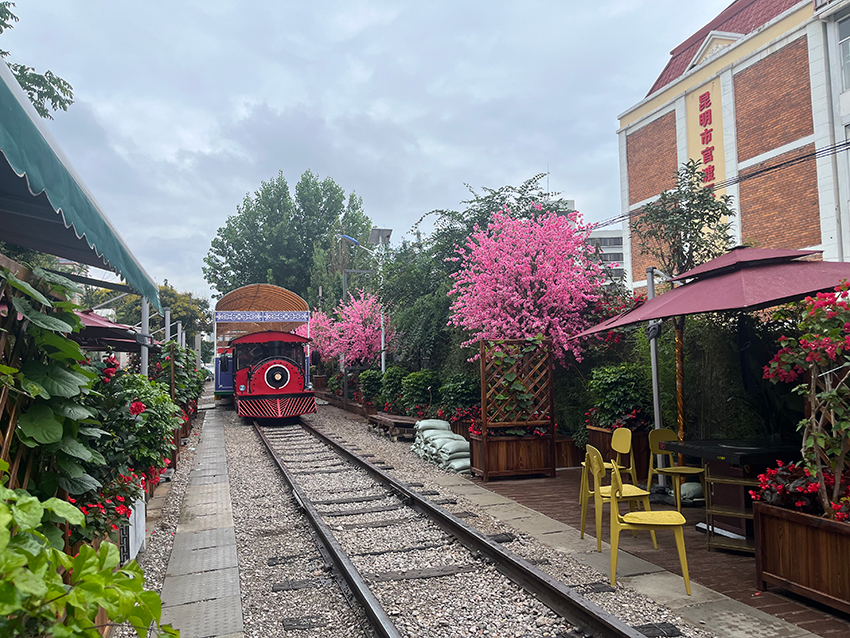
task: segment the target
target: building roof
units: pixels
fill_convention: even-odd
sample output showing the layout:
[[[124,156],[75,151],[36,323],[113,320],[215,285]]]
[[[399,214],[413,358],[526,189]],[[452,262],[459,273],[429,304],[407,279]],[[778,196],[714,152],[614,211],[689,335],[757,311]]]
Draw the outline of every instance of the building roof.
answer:
[[[672,57],[649,91],[648,96],[671,83],[686,73],[709,34],[716,31],[746,35],[758,29],[793,6],[799,4],[800,0],[736,0],[710,22],[670,52]]]

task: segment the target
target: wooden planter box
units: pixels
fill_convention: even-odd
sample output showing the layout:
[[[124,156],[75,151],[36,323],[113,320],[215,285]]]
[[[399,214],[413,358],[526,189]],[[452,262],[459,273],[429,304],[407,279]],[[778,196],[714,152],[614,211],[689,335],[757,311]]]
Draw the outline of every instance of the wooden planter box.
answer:
[[[634,451],[637,474],[635,482],[645,482],[648,475],[650,453],[648,439],[648,431],[632,432],[632,447]],[[617,455],[611,447],[612,430],[587,425],[589,444],[599,450],[604,460],[608,461]],[[621,463],[628,464],[627,460],[621,459]]]
[[[555,438],[555,453],[556,457],[555,464],[556,468],[562,468],[579,467],[585,456],[585,450],[579,449],[574,442],[571,436]]]
[[[488,436],[469,434],[471,458],[471,471],[482,476],[485,482],[489,481],[490,477],[544,474],[551,477],[555,477],[555,458],[554,441],[551,435],[541,437],[536,435],[520,436]]]
[[[850,613],[850,523],[831,520],[795,511],[755,502],[754,507],[754,519],[756,559],[756,587],[763,591],[769,584],[780,587],[846,613]]]
[[[469,428],[472,424],[471,420],[459,420],[451,422],[451,431],[454,433],[463,436],[468,442],[470,439]]]
[[[333,406],[365,417],[376,414],[377,410],[375,406],[365,406],[358,403],[344,401],[342,398],[328,392],[316,391],[316,396],[326,401]]]
[[[327,377],[324,375],[314,375],[312,378],[313,388],[317,391],[323,391],[327,390]]]

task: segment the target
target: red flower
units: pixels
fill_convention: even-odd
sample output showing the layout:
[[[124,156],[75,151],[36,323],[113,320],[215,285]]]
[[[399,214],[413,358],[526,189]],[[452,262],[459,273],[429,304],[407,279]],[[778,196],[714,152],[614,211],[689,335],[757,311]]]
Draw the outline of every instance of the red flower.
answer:
[[[130,404],[129,410],[132,415],[139,415],[145,411],[146,407],[141,401],[135,401]]]
[[[116,524],[112,524],[111,527],[114,531],[117,531],[119,529],[117,525]]]
[[[115,497],[118,501],[123,503],[125,500],[126,499],[122,496],[118,495]]]

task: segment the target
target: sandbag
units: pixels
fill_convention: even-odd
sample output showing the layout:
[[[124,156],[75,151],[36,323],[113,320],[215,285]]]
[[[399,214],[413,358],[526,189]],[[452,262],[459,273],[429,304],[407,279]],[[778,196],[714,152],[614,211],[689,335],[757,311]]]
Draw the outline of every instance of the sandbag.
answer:
[[[459,439],[449,439],[451,440],[441,439],[439,445],[439,450],[441,454],[450,454],[463,451],[468,453],[470,448],[469,443],[462,437]]]
[[[437,419],[426,419],[424,420],[417,421],[414,427],[417,431],[432,430],[451,430],[451,426],[449,422]]]
[[[448,462],[446,469],[451,471],[460,473],[464,471],[469,472],[471,466],[471,462],[469,458],[465,458],[463,459],[458,459]]]

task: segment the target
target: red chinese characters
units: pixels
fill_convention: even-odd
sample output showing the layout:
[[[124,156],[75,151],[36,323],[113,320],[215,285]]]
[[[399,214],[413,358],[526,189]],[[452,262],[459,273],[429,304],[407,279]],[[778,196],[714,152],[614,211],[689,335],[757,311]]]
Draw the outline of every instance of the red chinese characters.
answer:
[[[703,182],[706,188],[714,185],[715,173],[714,156],[715,146],[708,146],[712,141],[713,136],[712,121],[712,104],[710,91],[706,91],[698,96],[699,122],[699,126],[703,128],[700,134],[700,141],[704,148],[700,149],[703,165]]]

